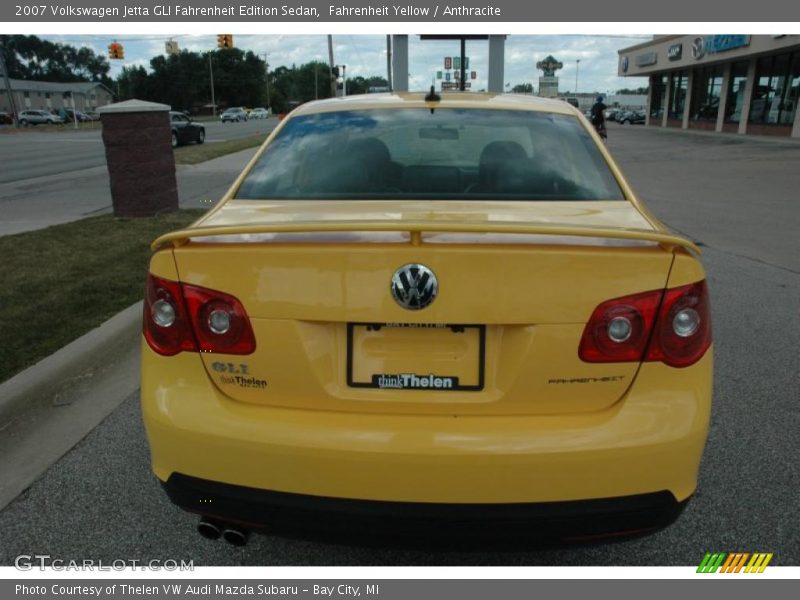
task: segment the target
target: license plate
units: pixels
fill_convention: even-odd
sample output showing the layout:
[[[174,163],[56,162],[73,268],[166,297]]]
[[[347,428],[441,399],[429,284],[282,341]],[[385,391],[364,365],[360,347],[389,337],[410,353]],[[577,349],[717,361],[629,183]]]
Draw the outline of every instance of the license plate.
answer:
[[[481,391],[484,384],[485,325],[423,324],[348,323],[347,336],[347,382],[350,387],[398,390],[452,391]]]

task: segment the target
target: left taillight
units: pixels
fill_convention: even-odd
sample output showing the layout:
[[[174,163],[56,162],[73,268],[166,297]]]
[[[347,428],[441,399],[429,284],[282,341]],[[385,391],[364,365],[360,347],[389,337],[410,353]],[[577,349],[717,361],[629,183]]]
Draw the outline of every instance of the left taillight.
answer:
[[[240,301],[235,297],[225,293],[183,283],[182,288],[200,351],[240,355],[249,354],[256,350],[255,338],[248,315]]]
[[[252,353],[255,349],[255,337],[248,317],[241,302],[233,296],[214,290],[172,281],[149,275],[146,288],[143,333],[152,350],[169,357],[183,351],[195,351],[242,355]]]
[[[655,290],[605,301],[595,309],[586,326],[579,347],[579,357],[586,362],[640,362],[644,356],[662,296],[662,290]]]
[[[183,300],[179,283],[148,274],[144,304],[143,327],[143,334],[150,347],[156,352],[162,355],[171,356],[183,351],[197,351],[197,346],[192,331],[185,304]]]

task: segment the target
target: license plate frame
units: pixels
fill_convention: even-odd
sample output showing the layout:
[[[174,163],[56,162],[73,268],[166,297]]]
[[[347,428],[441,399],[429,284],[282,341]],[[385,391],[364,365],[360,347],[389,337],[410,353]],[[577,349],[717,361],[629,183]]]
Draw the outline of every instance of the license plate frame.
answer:
[[[347,385],[352,388],[375,389],[398,391],[475,392],[484,390],[485,382],[485,364],[486,326],[473,324],[428,324],[404,323],[351,322],[347,322],[346,373]],[[458,377],[428,373],[420,374],[405,373],[396,375],[413,375],[419,378],[429,378],[434,375],[436,378],[456,380],[450,387],[439,387],[434,385],[435,381],[431,380],[429,386],[408,386],[398,387],[391,385],[381,385],[378,378],[395,375],[375,373],[370,381],[356,381],[354,375],[354,343],[355,331],[357,327],[373,328],[432,329],[449,329],[455,335],[460,330],[475,329],[478,333],[477,356],[478,371],[476,384],[463,384],[458,381]]]

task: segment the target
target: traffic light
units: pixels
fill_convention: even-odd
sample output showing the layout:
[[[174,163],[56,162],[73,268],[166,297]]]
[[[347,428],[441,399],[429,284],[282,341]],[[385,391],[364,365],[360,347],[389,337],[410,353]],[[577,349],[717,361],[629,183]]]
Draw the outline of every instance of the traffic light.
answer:
[[[333,66],[331,70],[332,75],[334,79],[338,79],[340,75],[340,70],[338,66]]]
[[[233,34],[218,34],[217,37],[218,48],[223,49],[233,48],[234,44],[233,39]]]
[[[115,41],[108,46],[109,56],[110,59],[124,59],[124,50],[123,45]]]

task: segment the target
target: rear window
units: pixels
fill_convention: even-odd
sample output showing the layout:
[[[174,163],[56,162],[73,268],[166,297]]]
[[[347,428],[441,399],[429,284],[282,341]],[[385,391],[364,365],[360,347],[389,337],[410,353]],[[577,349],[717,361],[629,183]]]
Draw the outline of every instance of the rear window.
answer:
[[[291,118],[261,156],[238,189],[236,197],[240,199],[410,199],[583,200],[623,200],[623,194],[592,138],[574,116],[534,112],[438,108],[434,112],[422,109],[412,109],[325,113]]]

